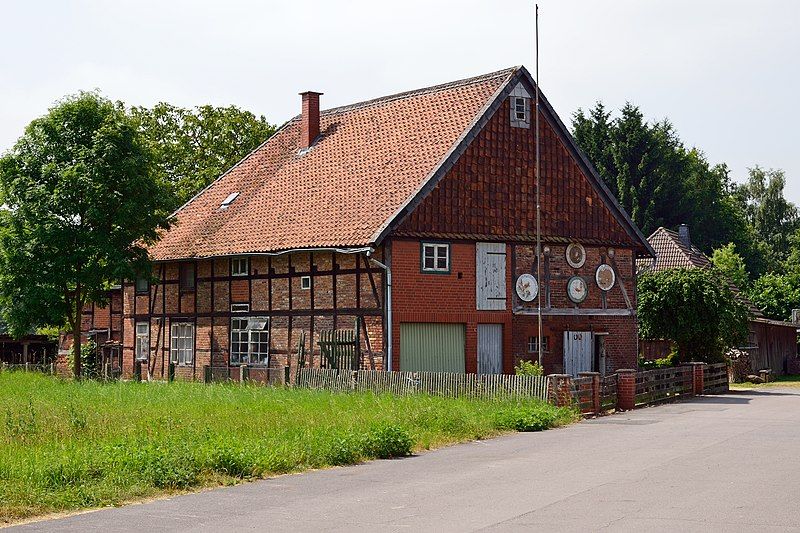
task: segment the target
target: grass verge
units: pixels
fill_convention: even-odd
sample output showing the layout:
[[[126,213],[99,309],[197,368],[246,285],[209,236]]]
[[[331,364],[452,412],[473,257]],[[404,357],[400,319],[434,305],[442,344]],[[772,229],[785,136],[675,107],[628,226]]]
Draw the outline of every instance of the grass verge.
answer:
[[[736,383],[731,383],[729,388],[736,389],[750,389],[773,388],[800,388],[800,375],[780,375],[775,377],[775,381],[767,383],[758,384],[750,382]]]
[[[457,442],[486,438],[508,431],[534,431],[566,424],[579,418],[575,411],[535,401],[453,399],[422,395],[403,397],[365,393],[340,394],[317,391],[233,385],[71,382],[36,374],[0,372],[0,524],[43,514],[107,506],[160,495],[316,468],[352,464],[375,458],[396,457]]]

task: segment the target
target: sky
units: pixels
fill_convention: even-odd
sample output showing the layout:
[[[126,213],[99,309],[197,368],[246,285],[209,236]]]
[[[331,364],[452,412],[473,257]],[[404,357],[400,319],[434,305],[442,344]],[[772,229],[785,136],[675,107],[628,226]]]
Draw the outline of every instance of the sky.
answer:
[[[323,91],[322,108],[327,108],[485,73],[521,63],[534,71],[534,2],[513,0],[300,1],[133,1],[5,0],[0,3],[0,153],[11,147],[26,125],[64,95],[95,88],[111,99],[148,107],[161,100],[184,107],[207,104],[240,106],[279,124],[300,112],[300,91]],[[793,0],[603,0],[540,0],[540,78],[542,90],[567,125],[576,109],[592,107],[598,99],[615,110],[628,101],[640,106],[648,120],[670,119],[685,143],[703,150],[711,163],[727,163],[735,179],[742,180],[753,165],[786,170],[788,199],[800,205],[800,156],[795,128],[800,124],[800,31],[800,2]]]

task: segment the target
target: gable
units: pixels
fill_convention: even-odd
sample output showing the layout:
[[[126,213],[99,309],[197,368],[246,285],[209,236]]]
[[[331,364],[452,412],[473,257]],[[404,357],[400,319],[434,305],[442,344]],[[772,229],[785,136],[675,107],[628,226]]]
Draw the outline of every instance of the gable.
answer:
[[[535,141],[534,128],[513,127],[512,122],[512,96],[534,93],[520,82],[509,90],[492,115],[453,166],[399,226],[393,234],[400,236],[429,235],[451,238],[520,240],[534,240],[536,232]],[[629,220],[609,198],[598,180],[570,148],[570,140],[562,132],[563,125],[543,105],[540,113],[541,155],[541,226],[543,239],[550,241],[578,240],[647,250],[643,237],[639,239],[635,228],[627,227]]]

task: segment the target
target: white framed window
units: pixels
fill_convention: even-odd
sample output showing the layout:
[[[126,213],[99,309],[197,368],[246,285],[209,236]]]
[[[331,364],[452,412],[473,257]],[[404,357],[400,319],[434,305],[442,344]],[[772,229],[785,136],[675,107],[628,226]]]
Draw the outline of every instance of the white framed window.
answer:
[[[527,110],[527,103],[525,97],[514,97],[514,110],[515,118],[519,121],[528,121]]]
[[[448,273],[450,270],[450,262],[449,257],[450,245],[445,243],[422,243],[421,271],[426,272]]]
[[[249,257],[235,257],[231,259],[231,272],[232,276],[247,276],[249,273]]]
[[[257,365],[267,365],[269,361],[269,332],[268,328],[269,317],[235,317],[231,319],[231,338],[230,365],[248,364]]]
[[[137,361],[146,361],[149,357],[149,322],[137,322],[135,331],[136,335],[135,344],[135,357]]]
[[[190,322],[176,322],[171,325],[171,362],[180,365],[189,365],[193,363],[194,341],[194,324]]]
[[[250,308],[249,304],[244,303],[240,303],[238,304],[231,304],[231,311],[232,313],[236,313],[249,312]]]
[[[301,289],[304,290],[310,290],[311,286],[311,277],[309,276],[302,276],[300,280],[301,282]]]
[[[533,353],[538,353],[538,336],[528,336],[528,352]],[[549,352],[549,337],[545,336],[542,339],[542,348],[543,352]]]

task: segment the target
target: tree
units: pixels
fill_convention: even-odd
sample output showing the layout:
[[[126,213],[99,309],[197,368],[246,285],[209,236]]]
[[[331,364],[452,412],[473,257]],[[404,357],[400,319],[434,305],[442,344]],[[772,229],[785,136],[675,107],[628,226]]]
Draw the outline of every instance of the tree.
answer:
[[[711,260],[715,267],[729,280],[740,289],[746,289],[749,284],[748,276],[743,259],[736,251],[736,247],[734,243],[730,243],[714,250],[712,255]]]
[[[121,107],[94,93],[81,93],[62,100],[44,116],[32,122],[10,152],[0,159],[0,185],[7,209],[0,239],[0,299],[12,333],[18,335],[35,326],[69,326],[75,343],[74,372],[77,379],[81,376],[81,312],[88,302],[104,303],[106,288],[122,279],[130,279],[147,267],[146,246],[156,240],[159,231],[168,227],[166,199],[163,187],[151,172],[150,153],[137,131],[136,125]]]
[[[768,273],[755,280],[748,294],[752,302],[769,318],[780,320],[791,320],[792,309],[800,309],[800,273],[795,271],[783,274],[775,273]]]
[[[201,106],[192,110],[176,107],[166,103],[159,103],[152,108],[134,107],[130,110],[137,123],[139,131],[144,135],[154,154],[155,167],[160,179],[170,184],[173,196],[171,207],[175,209],[187,201],[270,137],[276,129],[263,116],[257,117],[251,113],[232,106],[227,107]]]
[[[693,360],[710,362],[721,361],[725,350],[742,342],[747,336],[748,311],[744,305],[736,299],[724,277],[720,272],[713,269],[690,268],[686,269],[672,269],[646,273],[640,276],[637,283],[638,295],[638,314],[641,337],[646,338],[665,338],[673,341],[678,349],[678,359],[684,362]]]

